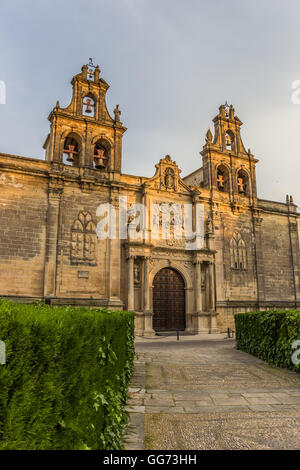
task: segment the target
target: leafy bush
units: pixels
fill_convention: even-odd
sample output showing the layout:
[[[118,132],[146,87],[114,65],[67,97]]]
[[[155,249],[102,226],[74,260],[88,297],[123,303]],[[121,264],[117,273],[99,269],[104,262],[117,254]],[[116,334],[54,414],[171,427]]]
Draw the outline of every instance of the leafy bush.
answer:
[[[104,309],[89,309],[69,307],[56,307],[40,304],[33,305],[15,304],[6,300],[0,300],[0,340],[4,341],[6,346],[6,365],[0,364],[0,449],[71,449],[122,449],[122,437],[127,418],[125,407],[129,382],[133,366],[134,344],[134,314],[122,311],[112,311]]]
[[[292,354],[296,351],[292,347],[293,342],[300,339],[300,311],[286,311],[273,310],[263,312],[235,314],[236,338],[237,348],[249,353],[259,358],[277,366],[291,369],[300,372],[300,364],[295,365],[292,361]]]

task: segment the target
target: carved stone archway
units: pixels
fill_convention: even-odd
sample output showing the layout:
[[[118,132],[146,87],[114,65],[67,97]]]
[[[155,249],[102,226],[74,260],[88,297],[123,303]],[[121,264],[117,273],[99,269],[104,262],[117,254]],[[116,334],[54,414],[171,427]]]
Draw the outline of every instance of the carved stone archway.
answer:
[[[154,280],[158,272],[165,268],[171,268],[179,273],[182,278],[184,283],[185,319],[185,331],[193,331],[192,319],[194,300],[193,273],[193,264],[186,261],[172,260],[173,259],[168,260],[156,259],[154,258],[152,262],[152,268],[149,273],[150,300],[151,322],[151,328],[153,325],[153,316],[154,308],[153,302]]]

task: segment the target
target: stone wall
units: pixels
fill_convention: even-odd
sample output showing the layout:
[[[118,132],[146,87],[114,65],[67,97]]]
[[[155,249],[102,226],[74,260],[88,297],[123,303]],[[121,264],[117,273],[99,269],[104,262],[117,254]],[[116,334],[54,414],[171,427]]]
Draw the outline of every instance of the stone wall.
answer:
[[[262,231],[262,251],[264,274],[264,283],[265,301],[274,302],[274,306],[278,302],[294,302],[294,286],[292,265],[291,256],[291,249],[289,233],[288,220],[287,215],[266,214],[263,214]]]
[[[1,229],[0,246],[0,289],[1,295],[32,297],[43,297],[43,285],[44,277],[46,225],[47,211],[47,180],[38,176],[12,171],[4,171],[0,170],[0,225]]]
[[[76,249],[73,245],[77,243],[72,240],[73,229],[79,217],[83,214],[83,221],[85,216],[90,218],[95,228],[97,224],[96,209],[101,202],[106,202],[109,198],[107,189],[96,193],[93,191],[84,191],[79,188],[77,184],[65,184],[61,204],[61,217],[59,235],[59,243],[60,249],[58,257],[57,284],[57,296],[67,298],[79,298],[81,297],[93,299],[108,298],[108,281],[109,263],[109,245],[108,240],[103,240],[97,239],[95,232],[91,235],[95,244],[94,257],[93,255],[88,259],[84,259],[80,256],[76,257],[72,256],[72,250]]]
[[[112,185],[107,180],[102,182],[97,177],[92,184],[82,184],[80,180],[80,169],[66,169],[64,173],[54,173],[50,163],[27,158],[2,155],[0,159],[0,220],[1,226],[0,249],[0,294],[24,301],[34,298],[50,298],[52,303],[69,303],[90,305],[105,305],[117,308],[128,307],[128,256],[127,241],[117,240],[99,240],[94,231],[100,218],[95,215],[98,205],[113,200],[117,211],[119,195],[127,196],[129,203],[142,201],[141,184],[148,180],[123,174],[117,183]],[[216,309],[218,313],[218,327],[223,331],[234,326],[234,313],[276,307],[293,308],[299,300],[299,254],[298,219],[295,206],[259,200],[256,212],[244,203],[231,208],[227,197],[215,194],[213,201],[213,233],[209,241],[209,249],[215,251]],[[194,272],[193,257],[191,253],[182,251],[181,243],[173,244],[162,245],[165,253],[159,255],[161,259],[183,272],[189,270],[192,282],[187,291],[186,313],[193,317],[195,307]],[[134,280],[134,309],[140,313],[137,320],[138,328],[142,332],[145,319],[141,315],[144,308],[144,255],[151,256],[154,261],[159,253],[160,242],[155,242],[151,248],[147,248],[147,253],[137,251],[137,260],[140,264],[140,280]],[[244,239],[247,252],[247,265],[245,269],[232,269],[231,239],[236,232]],[[81,218],[92,223],[93,229],[87,233],[88,249],[79,256],[75,249],[78,232],[76,222]],[[202,310],[209,310],[206,267],[202,264]],[[209,191],[202,187],[199,199],[205,206],[205,220],[210,215]],[[151,187],[149,201],[167,201],[164,193]],[[190,201],[189,193],[179,197],[181,203]],[[173,192],[170,200],[177,201],[179,196]]]

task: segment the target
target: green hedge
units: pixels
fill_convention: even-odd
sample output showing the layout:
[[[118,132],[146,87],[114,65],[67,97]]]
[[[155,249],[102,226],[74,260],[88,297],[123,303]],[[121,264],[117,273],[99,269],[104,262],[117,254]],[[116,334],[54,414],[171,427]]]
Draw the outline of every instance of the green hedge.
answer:
[[[280,367],[291,369],[300,372],[300,364],[294,365],[292,361],[292,355],[299,347],[298,345],[295,350],[291,347],[293,342],[300,339],[300,311],[284,311],[272,310],[263,312],[235,314],[236,338],[237,348],[242,350],[270,363]]]
[[[28,450],[49,449],[121,449],[123,432],[127,419],[125,407],[129,382],[133,367],[134,345],[134,314],[122,311],[111,311],[103,309],[89,309],[69,307],[54,307],[42,304],[34,305],[15,304],[6,300],[0,300],[0,339],[6,343],[6,364],[0,364],[0,449],[24,449]]]

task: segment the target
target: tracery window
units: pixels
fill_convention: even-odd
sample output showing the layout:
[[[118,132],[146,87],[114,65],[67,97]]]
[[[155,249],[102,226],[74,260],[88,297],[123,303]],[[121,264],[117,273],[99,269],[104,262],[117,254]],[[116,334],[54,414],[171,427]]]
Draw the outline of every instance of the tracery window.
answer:
[[[247,254],[246,245],[240,233],[237,232],[233,234],[230,244],[231,262],[231,268],[237,270],[246,270],[247,268]]]
[[[90,214],[86,211],[81,211],[73,224],[71,231],[71,264],[79,265],[96,265],[96,227],[94,223]]]

